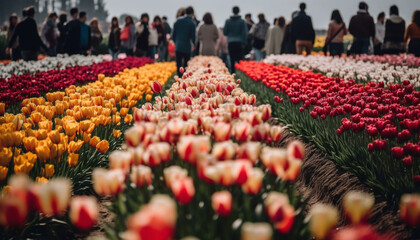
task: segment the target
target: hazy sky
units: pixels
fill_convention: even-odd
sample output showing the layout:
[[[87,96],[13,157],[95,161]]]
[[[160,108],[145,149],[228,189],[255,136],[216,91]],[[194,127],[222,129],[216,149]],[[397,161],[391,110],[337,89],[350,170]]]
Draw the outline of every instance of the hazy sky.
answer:
[[[192,5],[194,7],[197,18],[201,20],[205,12],[211,12],[217,26],[223,26],[226,18],[230,16],[232,6],[237,5],[240,7],[242,15],[249,12],[252,13],[254,22],[257,18],[257,14],[261,12],[265,14],[267,19],[271,23],[274,18],[280,16],[284,16],[289,22],[292,11],[297,10],[300,0],[105,0],[107,9],[109,10],[110,18],[115,15],[118,16],[123,13],[127,13],[139,17],[141,13],[148,12],[151,18],[156,15],[166,15],[171,25],[175,19],[175,15],[179,7]],[[307,13],[311,16],[315,28],[320,29],[327,28],[332,10],[336,8],[340,10],[344,20],[347,24],[353,14],[355,14],[358,8],[359,0],[305,0],[307,7]],[[369,6],[369,11],[375,19],[379,12],[384,11],[388,17],[390,5],[396,4],[399,8],[400,14],[407,22],[411,22],[411,18],[412,14],[415,9],[420,9],[420,0],[366,0]]]

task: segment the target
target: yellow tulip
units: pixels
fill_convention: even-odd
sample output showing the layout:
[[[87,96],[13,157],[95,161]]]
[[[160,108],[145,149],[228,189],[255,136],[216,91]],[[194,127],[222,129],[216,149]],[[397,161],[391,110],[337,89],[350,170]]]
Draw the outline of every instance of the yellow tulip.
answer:
[[[48,135],[49,139],[53,142],[52,143],[56,144],[60,143],[61,135],[60,137],[60,132],[58,130],[54,130],[48,133]]]
[[[3,166],[0,166],[0,181],[2,181],[6,179],[8,171],[8,168]],[[3,191],[5,191],[5,188],[3,188]]]
[[[107,140],[103,140],[99,142],[96,146],[96,148],[99,152],[104,153],[109,149],[109,142]]]
[[[90,146],[92,147],[96,147],[99,142],[101,141],[99,137],[95,136],[91,138],[89,142]]]
[[[74,153],[70,153],[67,160],[68,164],[72,167],[74,167],[78,162],[79,158],[79,154]]]
[[[0,166],[8,166],[12,158],[13,154],[12,149],[10,148],[5,148],[5,147],[0,149]]]

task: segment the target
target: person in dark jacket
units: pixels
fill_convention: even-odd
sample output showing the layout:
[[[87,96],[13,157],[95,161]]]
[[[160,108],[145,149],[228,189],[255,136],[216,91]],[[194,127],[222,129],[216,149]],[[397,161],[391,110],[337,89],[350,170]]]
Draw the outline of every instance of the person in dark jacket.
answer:
[[[98,48],[101,43],[103,39],[102,32],[102,30],[100,26],[99,21],[96,17],[95,17],[90,20],[89,25],[91,32],[90,36],[92,52],[93,55],[98,55],[99,53]]]
[[[231,65],[231,73],[235,72],[235,63],[239,62],[239,61],[244,59],[244,49],[247,43],[248,29],[246,24],[239,14],[240,10],[236,5],[232,10],[233,14],[230,18],[226,20],[225,25],[223,31],[224,35],[227,36],[228,44],[228,49],[230,57]]]
[[[247,43],[244,50],[244,55],[246,55],[250,53],[252,49],[253,39],[252,35],[250,34],[248,34],[247,41]],[[247,33],[249,33],[253,25],[255,24],[253,20],[252,19],[252,15],[251,13],[247,13],[246,15],[245,13],[245,20],[247,27]]]
[[[117,17],[113,17],[111,23],[110,32],[108,42],[108,47],[110,55],[111,55],[114,60],[118,59],[118,56],[121,50],[121,43],[120,36],[121,30],[119,26],[118,19]]]
[[[281,50],[281,54],[296,54],[296,43],[295,45],[296,40],[293,35],[292,32],[292,21],[290,21],[286,26],[285,28],[283,40]],[[298,11],[294,11],[291,18],[292,20],[296,17],[299,12]]]
[[[57,53],[61,54],[65,53],[65,43],[66,31],[67,14],[64,12],[62,12],[59,16],[59,23],[57,24],[58,32],[59,30],[59,35],[57,39]]]
[[[6,41],[7,45],[9,45],[11,39],[18,23],[19,23],[19,20],[17,14],[13,13],[9,18],[9,24],[7,32],[7,36]],[[16,61],[21,58],[21,52],[19,46],[18,39],[14,39],[16,40],[12,43],[11,44],[11,50],[12,60],[15,61]]]
[[[170,26],[167,21],[167,17],[163,15],[162,20],[162,24],[164,31],[164,43],[160,50],[161,50],[161,53],[159,55],[160,60],[165,61],[168,59],[168,39],[169,39],[172,32],[172,30]]]
[[[253,49],[256,59],[257,62],[261,61],[265,56],[265,52],[262,50],[264,49],[267,32],[269,28],[270,24],[267,22],[263,13],[260,13],[258,16],[259,21],[258,23],[253,25],[253,26],[249,32],[253,38]]]
[[[79,38],[80,44],[80,53],[86,55],[91,53],[91,46],[92,48],[91,41],[91,30],[90,26],[85,23],[87,19],[87,15],[86,12],[81,11],[79,15],[80,25],[80,40]]]
[[[178,18],[174,25],[172,34],[172,38],[175,44],[176,60],[178,71],[178,75],[181,76],[179,71],[180,67],[186,67],[189,60],[191,56],[192,50],[195,46],[194,44],[196,41],[196,26],[193,20],[194,13],[194,9],[192,7],[188,7],[185,11],[186,15],[187,16]]]
[[[407,52],[410,54],[414,54],[416,57],[420,57],[420,10],[417,10],[413,12],[412,18],[412,22],[407,27],[404,39],[408,44],[407,48]]]
[[[43,43],[39,35],[36,22],[34,18],[35,14],[35,8],[32,6],[27,8],[26,13],[27,17],[17,25],[11,38],[5,53],[9,54],[12,46],[17,37],[19,37],[19,44],[21,51],[22,58],[26,61],[31,60],[38,60],[38,52],[41,46],[45,49],[48,49]]]
[[[66,27],[67,31],[66,30],[65,45],[66,51],[69,55],[78,54],[81,52],[80,41],[81,23],[79,19],[78,18],[78,9],[73,7],[70,11],[71,17],[72,15],[72,20],[67,23]]]
[[[313,28],[311,17],[305,13],[306,5],[305,3],[300,3],[299,7],[300,11],[296,17],[292,20],[292,24],[291,28],[293,37],[296,39],[296,48],[297,54],[302,54],[304,47],[307,54],[310,55],[312,50],[315,39],[315,32]]]
[[[350,53],[353,54],[364,54],[368,53],[369,48],[371,39],[374,39],[375,35],[375,26],[374,19],[369,15],[368,10],[368,5],[364,2],[359,2],[359,10],[356,15],[352,16],[349,26],[349,31],[354,37],[354,41],[353,41]]]
[[[405,44],[404,40],[405,26],[405,21],[399,15],[399,11],[397,5],[390,6],[390,17],[386,20],[385,25],[385,35],[384,42],[382,47],[383,53],[388,54],[397,54],[405,52]]]

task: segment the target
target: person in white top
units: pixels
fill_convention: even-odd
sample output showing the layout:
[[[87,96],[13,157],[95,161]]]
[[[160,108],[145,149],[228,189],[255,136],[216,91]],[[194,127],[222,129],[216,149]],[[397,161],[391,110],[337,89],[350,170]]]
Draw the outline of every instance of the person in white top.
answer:
[[[147,13],[143,13],[145,14],[142,14],[139,22],[135,25],[137,37],[136,50],[136,56],[146,56],[154,60],[157,52],[158,40],[158,34],[157,29],[150,25],[149,24],[149,16]]]
[[[374,42],[374,54],[377,55],[382,55],[382,45],[384,41],[385,33],[385,24],[384,26],[385,18],[385,14],[386,13],[382,12],[378,14],[377,21],[375,28],[376,30]]]
[[[265,49],[267,57],[268,56],[272,54],[276,55],[281,53],[281,48],[283,40],[284,35],[285,21],[284,17],[280,17],[276,19],[275,20],[274,25],[270,27],[266,34]]]

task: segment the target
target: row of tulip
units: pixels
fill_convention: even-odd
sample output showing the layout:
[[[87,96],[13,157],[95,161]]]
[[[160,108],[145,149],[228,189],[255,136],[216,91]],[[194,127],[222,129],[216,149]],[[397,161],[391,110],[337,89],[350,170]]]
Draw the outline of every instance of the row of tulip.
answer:
[[[264,63],[248,62],[237,63],[238,75],[243,81],[243,88],[260,96],[265,96],[260,99],[263,103],[275,104],[274,115],[286,124],[291,124],[294,131],[308,140],[314,142],[332,158],[340,167],[353,173],[375,190],[389,198],[396,204],[403,193],[413,191],[420,173],[420,145],[419,141],[420,93],[414,90],[412,85],[407,80],[401,85],[390,85],[388,90],[383,90],[383,84],[369,83],[366,87],[351,80],[347,81],[337,78],[330,78],[308,71],[304,71],[281,66],[276,66]],[[267,88],[261,88],[261,84],[265,84]]]
[[[104,55],[97,55],[99,56],[91,55],[87,56],[81,55],[75,55],[69,56],[66,54],[60,54],[55,57],[47,57],[41,60],[37,61],[13,61],[5,65],[0,64],[0,79],[2,78],[7,80],[9,78],[13,75],[21,75],[27,73],[30,75],[33,75],[38,72],[43,72],[51,70],[63,70],[68,67],[77,66],[90,65],[94,63],[102,62],[105,60]]]
[[[4,186],[7,180],[16,174],[24,174],[40,183],[46,182],[53,177],[67,177],[74,183],[73,194],[88,193],[92,188],[90,176],[94,167],[107,165],[106,151],[116,149],[122,142],[121,134],[131,125],[133,118],[132,111],[135,106],[151,99],[153,93],[150,86],[151,81],[157,81],[164,85],[176,70],[175,64],[171,62],[150,64],[139,68],[126,69],[113,77],[106,77],[102,74],[98,74],[98,80],[83,86],[70,86],[63,92],[50,92],[44,97],[25,99],[22,103],[21,113],[15,115],[6,113],[0,119],[0,184]],[[32,220],[40,215],[32,216],[30,228],[34,228],[39,221]],[[5,231],[3,236],[8,236],[14,232]]]
[[[353,58],[357,61],[374,62],[384,63],[388,63],[390,65],[400,66],[419,67],[420,65],[420,57],[416,57],[415,55],[411,54],[391,55],[387,54],[383,55],[376,55],[360,54],[362,55],[357,55]]]
[[[257,97],[246,93],[238,86],[241,82],[229,74],[220,59],[209,57],[196,57],[191,61],[181,79],[177,78],[164,97],[156,97],[154,105],[147,103],[134,112],[135,125],[124,133],[126,142],[122,149],[111,153],[109,157],[110,170],[97,168],[92,175],[96,194],[114,197],[110,209],[116,214],[115,221],[106,228],[109,239],[155,239],[159,240],[180,239],[244,239],[248,240],[265,239],[310,239],[305,213],[305,205],[291,184],[298,176],[305,155],[302,143],[298,141],[291,142],[286,149],[273,147],[281,138],[283,127],[269,124],[271,113],[270,105],[254,106]],[[372,196],[354,192],[347,197],[346,214],[353,226],[336,232],[335,227],[338,220],[338,212],[333,219],[328,218],[331,212],[338,211],[331,207],[314,211],[314,220],[310,224],[313,234],[320,239],[340,239],[349,232],[358,236],[369,234],[377,239],[385,239],[370,226],[364,223],[374,202]],[[160,87],[151,87],[158,92]],[[360,234],[362,228],[367,230]],[[92,220],[97,214],[92,214]]]
[[[15,113],[18,108],[17,104],[24,99],[32,97],[37,97],[41,96],[47,92],[61,90],[71,85],[78,84],[83,84],[89,82],[96,81],[98,74],[103,74],[107,76],[112,76],[127,68],[139,67],[153,62],[154,61],[148,58],[128,57],[124,59],[95,63],[91,65],[69,67],[63,70],[52,70],[41,72],[39,72],[32,76],[28,73],[21,75],[10,77],[6,82],[6,79],[0,79],[0,107],[0,114],[3,114],[6,106],[13,105],[15,108],[10,110]]]
[[[309,70],[322,73],[328,77],[338,77],[348,81],[353,79],[358,83],[366,83],[373,82],[377,83],[382,82],[387,86],[393,84],[401,84],[403,80],[409,80],[412,85],[417,89],[420,88],[420,72],[417,68],[413,68],[406,66],[393,66],[387,63],[371,62],[359,61],[349,58],[338,58],[323,56],[307,56],[307,57],[299,55],[271,55],[264,60],[265,63],[271,64],[282,65],[300,69],[307,72]]]

